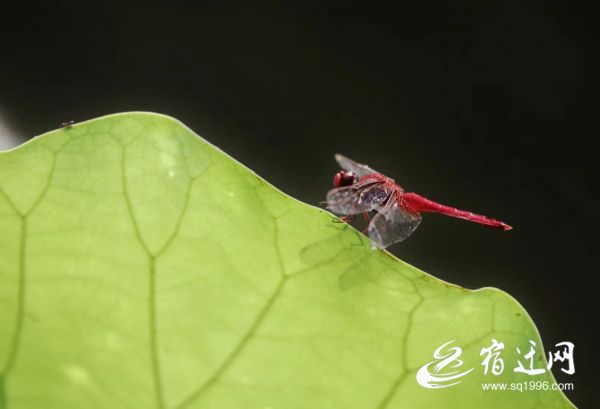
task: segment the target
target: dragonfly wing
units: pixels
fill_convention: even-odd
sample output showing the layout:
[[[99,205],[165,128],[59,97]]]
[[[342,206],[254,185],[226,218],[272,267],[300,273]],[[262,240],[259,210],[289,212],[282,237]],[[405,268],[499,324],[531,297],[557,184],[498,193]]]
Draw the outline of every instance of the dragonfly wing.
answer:
[[[359,178],[365,176],[369,174],[378,173],[366,165],[358,163],[340,154],[336,154],[335,158],[338,163],[343,170],[350,171],[354,172]]]
[[[389,197],[392,193],[386,185],[375,179],[365,179],[351,186],[335,188],[330,190],[327,195],[327,209],[337,214],[344,215],[353,215],[371,211],[381,206]]]
[[[418,226],[421,221],[421,217],[417,212],[413,212],[402,208],[399,204],[395,197],[391,197],[385,205],[378,210],[378,214],[373,218],[368,227],[368,234],[374,245],[381,248],[385,248],[395,243],[401,242],[411,235]]]

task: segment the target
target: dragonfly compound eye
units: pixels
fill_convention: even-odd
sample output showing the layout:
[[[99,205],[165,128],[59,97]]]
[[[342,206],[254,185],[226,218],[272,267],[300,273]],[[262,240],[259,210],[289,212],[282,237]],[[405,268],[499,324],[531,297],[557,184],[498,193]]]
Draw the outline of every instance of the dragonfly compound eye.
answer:
[[[334,177],[334,182],[333,180],[334,187],[350,186],[356,182],[357,180],[357,176],[354,172],[348,171],[339,171]]]

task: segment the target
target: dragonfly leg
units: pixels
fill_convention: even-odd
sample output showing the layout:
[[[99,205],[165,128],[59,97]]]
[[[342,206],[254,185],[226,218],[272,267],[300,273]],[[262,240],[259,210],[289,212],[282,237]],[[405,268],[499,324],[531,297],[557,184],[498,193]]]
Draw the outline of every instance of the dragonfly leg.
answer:
[[[368,212],[364,212],[363,215],[365,220],[367,224],[367,226],[361,231],[364,235],[368,235],[368,230],[370,222],[370,217]]]
[[[348,223],[354,220],[355,216],[356,215],[347,215],[339,218],[341,219],[339,220],[333,220],[333,222],[338,223],[342,223],[340,222],[347,223]]]

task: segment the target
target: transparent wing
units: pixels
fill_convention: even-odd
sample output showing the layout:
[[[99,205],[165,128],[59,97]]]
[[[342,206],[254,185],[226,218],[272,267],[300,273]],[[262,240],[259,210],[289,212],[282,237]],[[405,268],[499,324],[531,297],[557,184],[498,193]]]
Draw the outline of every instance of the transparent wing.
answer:
[[[353,215],[371,211],[383,205],[389,197],[391,193],[390,188],[376,179],[371,179],[367,178],[358,182],[351,186],[335,188],[330,190],[327,195],[327,209],[339,215]]]
[[[379,173],[366,165],[358,163],[340,154],[336,154],[335,158],[338,163],[343,170],[350,171],[354,172],[359,178],[373,173]]]
[[[412,212],[401,207],[396,199],[395,195],[386,202],[383,207],[377,210],[378,214],[373,218],[368,227],[368,235],[375,247],[385,248],[395,243],[401,242],[411,235],[418,226],[421,221],[421,216],[416,212]]]

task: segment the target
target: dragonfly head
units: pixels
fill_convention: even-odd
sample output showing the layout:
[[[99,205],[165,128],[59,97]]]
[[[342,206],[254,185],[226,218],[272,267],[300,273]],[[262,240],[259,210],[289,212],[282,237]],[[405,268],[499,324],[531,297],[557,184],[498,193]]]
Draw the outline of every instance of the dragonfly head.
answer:
[[[333,181],[334,187],[350,186],[355,183],[358,179],[357,175],[351,171],[346,171],[342,170],[335,174]]]

